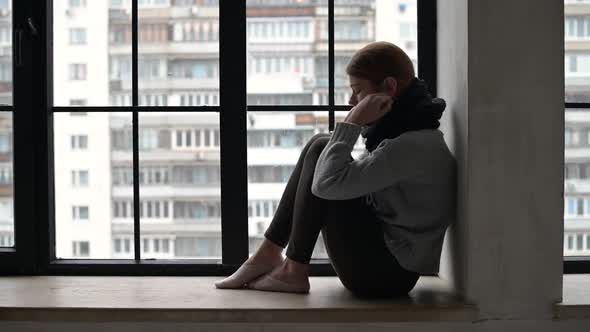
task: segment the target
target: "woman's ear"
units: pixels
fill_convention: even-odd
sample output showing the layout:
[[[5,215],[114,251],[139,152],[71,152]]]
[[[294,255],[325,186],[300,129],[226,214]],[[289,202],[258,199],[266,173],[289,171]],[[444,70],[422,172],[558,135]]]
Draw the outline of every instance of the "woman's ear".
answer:
[[[383,92],[393,97],[397,96],[398,88],[398,82],[396,78],[392,77],[386,77],[383,82],[382,85],[382,92]]]

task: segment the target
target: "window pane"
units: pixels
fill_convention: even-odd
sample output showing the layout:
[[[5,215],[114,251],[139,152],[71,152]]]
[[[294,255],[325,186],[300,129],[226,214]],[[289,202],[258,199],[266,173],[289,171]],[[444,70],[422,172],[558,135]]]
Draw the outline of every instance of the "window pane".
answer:
[[[68,106],[72,105],[89,106],[126,106],[131,105],[131,10],[131,1],[87,1],[53,0],[53,6],[54,10],[53,15],[54,102],[55,106]],[[93,250],[92,255],[97,251]]]
[[[571,236],[571,245],[565,246],[564,255],[572,255],[577,256],[586,255],[590,255],[590,251],[585,250],[586,246],[583,242],[585,238],[584,234],[590,233],[590,191],[588,190],[590,182],[587,172],[587,162],[590,157],[590,145],[589,140],[585,139],[572,139],[571,144],[568,145],[566,140],[564,162],[565,171],[564,196],[564,231]],[[590,130],[590,109],[565,109],[565,126],[570,129],[565,131],[565,135],[582,137]],[[581,133],[576,136],[575,133]]]
[[[327,104],[327,100],[320,99],[328,85],[328,65],[320,60],[327,59],[328,49],[326,41],[319,38],[317,30],[327,34],[327,26],[320,23],[327,18],[327,2],[323,1],[319,5],[311,1],[300,1],[294,6],[291,1],[275,0],[267,1],[247,0],[247,77],[248,105],[312,105]]]
[[[0,247],[10,247],[14,246],[14,225],[13,196],[14,190],[13,183],[13,156],[12,113],[8,112],[0,112],[0,242]]]
[[[183,106],[218,105],[219,101],[219,10],[218,1],[139,1],[139,30],[138,34],[139,44],[139,104],[143,106]]]
[[[277,209],[287,183],[296,164],[302,149],[312,136],[320,132],[327,132],[328,112],[248,112],[248,169],[249,253],[253,253],[264,238],[264,233],[272,220]],[[328,258],[320,235],[313,254],[312,258]]]
[[[588,41],[590,41],[590,2],[586,1],[573,1],[565,0],[565,48],[564,61],[565,83],[565,102],[590,102],[590,47],[588,47]]]
[[[69,113],[54,113],[55,204],[56,230],[56,254],[58,258],[86,257],[93,259],[120,258],[133,258],[133,252],[116,252],[113,247],[114,239],[133,238],[132,201],[130,197],[121,193],[118,186],[114,185],[115,179],[132,185],[132,173],[122,175],[118,172],[120,164],[117,160],[127,160],[130,166],[131,151],[123,147],[131,147],[131,136],[125,136],[120,133],[131,130],[131,113],[90,113],[85,116],[73,115]],[[72,246],[71,242],[88,242],[88,256],[80,256],[85,252],[86,244]],[[80,185],[71,186],[73,170]],[[71,148],[72,137],[76,147],[85,145],[85,148]],[[83,250],[76,253],[72,250]]]
[[[0,0],[0,80],[0,105],[12,105],[13,78],[12,69],[13,65],[12,60],[12,1],[1,2]]]
[[[351,94],[347,75],[345,69],[354,52],[370,42],[377,41],[385,41],[393,43],[403,49],[408,55],[414,64],[417,76],[418,55],[417,50],[417,0],[388,1],[367,0],[363,1],[335,0],[335,24],[334,28],[335,48],[335,104],[340,105],[347,105]],[[327,29],[321,28],[320,33],[322,40],[327,40]],[[327,58],[319,59],[322,65],[327,66]],[[322,25],[327,25],[327,15],[320,21]],[[324,97],[327,101],[327,90]]]
[[[155,250],[155,244],[143,258],[194,258],[221,259],[221,212],[220,189],[220,144],[204,145],[204,141],[195,139],[195,133],[217,131],[219,127],[219,117],[217,113],[191,113],[151,112],[140,114],[140,133],[149,132],[151,135],[140,135],[140,145],[147,148],[140,151],[140,168],[142,176],[140,182],[140,194],[143,207],[145,211],[141,220],[141,232],[157,239],[170,239],[171,243],[165,242]],[[118,188],[121,195],[130,200],[132,196],[132,188],[129,184]],[[113,160],[113,165],[121,165],[122,170],[131,163],[131,159],[126,160]]]

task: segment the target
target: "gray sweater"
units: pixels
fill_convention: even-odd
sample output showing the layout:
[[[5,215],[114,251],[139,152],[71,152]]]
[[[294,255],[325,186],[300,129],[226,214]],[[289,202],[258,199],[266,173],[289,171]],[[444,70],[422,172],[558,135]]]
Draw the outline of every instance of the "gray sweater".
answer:
[[[342,200],[365,197],[368,203],[372,205],[379,219],[384,222],[384,237],[387,247],[405,269],[423,274],[434,274],[438,272],[443,241],[446,229],[455,217],[456,181],[456,163],[443,138],[443,133],[439,130],[423,130],[406,132],[394,139],[384,139],[371,154],[366,150],[358,159],[351,161],[350,155],[363,127],[350,123],[338,122],[329,142],[321,154],[316,165],[312,187],[312,193],[321,198],[332,200]]]

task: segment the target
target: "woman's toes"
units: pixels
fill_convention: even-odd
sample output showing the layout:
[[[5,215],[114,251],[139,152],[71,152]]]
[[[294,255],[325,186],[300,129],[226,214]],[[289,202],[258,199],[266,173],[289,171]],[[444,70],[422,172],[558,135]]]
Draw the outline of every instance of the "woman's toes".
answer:
[[[258,264],[253,264],[245,263],[232,275],[222,280],[215,282],[216,288],[223,289],[229,289],[244,288],[247,283],[273,270],[275,266],[274,265]]]
[[[247,288],[263,291],[283,292],[292,293],[297,293],[304,294],[309,293],[310,287],[308,279],[300,281],[293,283],[288,283],[284,281],[274,278],[271,274],[267,274],[247,284]]]

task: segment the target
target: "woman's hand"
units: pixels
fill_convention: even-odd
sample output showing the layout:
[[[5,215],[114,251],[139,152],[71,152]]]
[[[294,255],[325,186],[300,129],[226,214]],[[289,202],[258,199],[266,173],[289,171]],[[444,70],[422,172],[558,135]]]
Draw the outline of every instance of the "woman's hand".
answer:
[[[377,93],[373,94],[370,94],[366,96],[356,105],[349,112],[343,122],[353,123],[362,126],[376,121],[390,111],[393,101],[392,97],[383,93]]]

